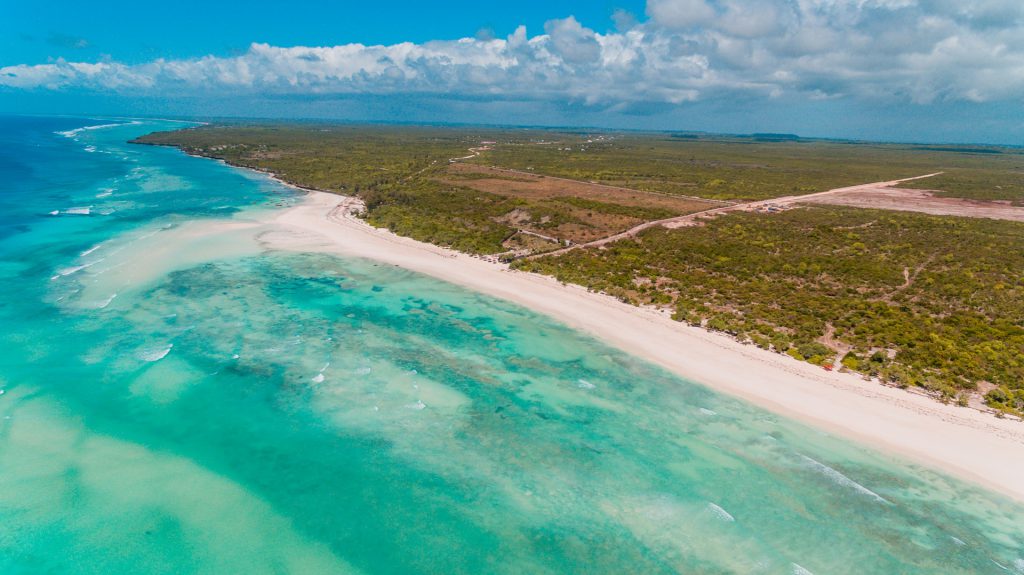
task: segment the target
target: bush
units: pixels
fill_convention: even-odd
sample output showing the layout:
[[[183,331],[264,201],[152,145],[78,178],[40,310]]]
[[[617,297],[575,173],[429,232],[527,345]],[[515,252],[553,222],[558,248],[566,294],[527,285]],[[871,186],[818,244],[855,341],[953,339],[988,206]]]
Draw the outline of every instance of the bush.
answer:
[[[819,361],[811,363],[820,363],[823,359],[828,357],[834,353],[828,346],[815,342],[809,342],[798,345],[797,349],[801,355],[806,358],[819,358]]]

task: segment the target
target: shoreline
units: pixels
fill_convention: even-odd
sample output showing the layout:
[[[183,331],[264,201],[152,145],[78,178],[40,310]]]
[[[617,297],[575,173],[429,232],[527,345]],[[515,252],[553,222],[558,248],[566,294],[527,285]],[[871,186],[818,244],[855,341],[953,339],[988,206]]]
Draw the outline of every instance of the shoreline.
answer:
[[[551,277],[513,270],[502,264],[407,238],[373,227],[349,214],[361,204],[356,198],[287,185],[306,194],[296,206],[267,214],[269,228],[258,237],[265,248],[289,251],[315,251],[371,259],[421,273],[532,309],[695,383],[824,430],[950,474],[1024,502],[1024,424],[970,408],[942,404],[929,397],[867,381],[855,374],[832,372],[739,342],[732,338],[672,320],[668,313],[630,305],[572,284],[562,284]]]

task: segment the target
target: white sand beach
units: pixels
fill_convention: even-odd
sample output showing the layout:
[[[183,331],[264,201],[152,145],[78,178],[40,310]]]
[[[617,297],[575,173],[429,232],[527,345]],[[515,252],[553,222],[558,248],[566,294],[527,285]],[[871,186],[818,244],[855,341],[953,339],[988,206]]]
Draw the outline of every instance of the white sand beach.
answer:
[[[353,199],[311,190],[297,207],[270,213],[259,239],[267,248],[327,252],[369,258],[433,276],[483,293],[517,303],[550,316],[618,348],[659,365],[683,377],[779,413],[913,461],[939,469],[1024,501],[1024,423],[967,408],[945,405],[913,393],[862,380],[858,375],[832,372],[716,334],[671,320],[667,313],[629,305],[578,286],[564,285],[549,277],[509,270],[507,266],[398,236],[369,226],[348,213],[359,204]]]

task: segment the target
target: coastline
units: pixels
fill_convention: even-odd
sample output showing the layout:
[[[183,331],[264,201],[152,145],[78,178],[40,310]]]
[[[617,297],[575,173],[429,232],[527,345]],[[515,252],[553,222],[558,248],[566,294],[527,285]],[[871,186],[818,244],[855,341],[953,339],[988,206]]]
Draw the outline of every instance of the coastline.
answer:
[[[973,409],[942,404],[928,397],[866,381],[855,374],[832,372],[736,341],[731,338],[672,320],[668,313],[636,307],[579,286],[562,284],[551,277],[508,269],[507,265],[410,239],[373,227],[349,213],[360,205],[358,199],[290,186],[307,194],[297,206],[267,214],[267,226],[258,239],[268,249],[324,252],[371,259],[418,272],[528,307],[686,379],[816,427],[961,478],[1024,502],[1024,424]]]

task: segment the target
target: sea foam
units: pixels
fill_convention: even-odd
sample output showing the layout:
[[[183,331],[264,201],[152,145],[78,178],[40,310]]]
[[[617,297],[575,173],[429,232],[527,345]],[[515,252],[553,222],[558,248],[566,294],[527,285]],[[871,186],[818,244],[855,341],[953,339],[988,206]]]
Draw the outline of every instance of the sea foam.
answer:
[[[140,354],[139,358],[147,362],[156,362],[166,357],[173,347],[173,343],[170,343],[163,347],[151,349],[145,351]]]
[[[99,243],[84,251],[80,253],[80,256],[83,257],[88,255],[94,252],[98,249],[104,244],[100,243]]]
[[[735,518],[729,513],[724,509],[715,503],[709,502],[707,505],[708,510],[712,512],[716,517],[724,521],[729,522],[735,522]]]
[[[82,265],[75,266],[64,268],[58,269],[55,276],[50,279],[55,279],[59,277],[68,276],[73,274],[87,267],[92,264],[84,264]]]
[[[59,131],[54,133],[70,138],[73,138],[83,132],[88,131],[102,129],[128,125],[139,124],[139,121],[132,121],[130,122],[125,122],[102,124],[86,126],[66,131]]]
[[[98,309],[103,309],[107,307],[118,295],[117,293],[114,293],[94,307]]]
[[[813,469],[830,479],[837,484],[852,489],[877,501],[886,504],[891,504],[890,502],[879,495],[836,470],[816,460],[801,454],[800,457]]]

